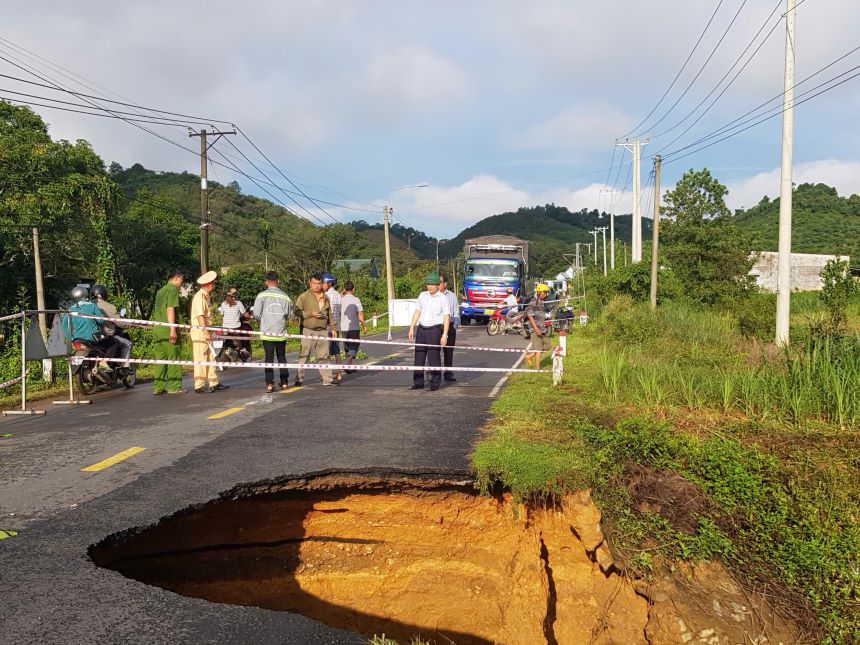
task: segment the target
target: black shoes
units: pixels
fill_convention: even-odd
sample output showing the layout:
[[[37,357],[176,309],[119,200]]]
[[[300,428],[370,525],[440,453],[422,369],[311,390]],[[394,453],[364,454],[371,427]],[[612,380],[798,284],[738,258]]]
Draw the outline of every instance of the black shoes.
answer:
[[[431,392],[432,391],[437,391],[440,389],[440,385],[436,384],[431,384],[429,388]]]
[[[204,386],[199,388],[195,388],[195,393],[202,394],[206,393],[210,393],[212,391],[208,386]]]
[[[210,391],[214,392],[217,391],[222,391],[228,389],[229,389],[230,386],[219,383],[214,386],[215,387],[210,387]]]
[[[293,386],[296,387],[302,387],[303,383],[301,380],[296,380]]]
[[[456,382],[457,379],[453,376],[445,376],[444,379],[444,381],[449,382]]]

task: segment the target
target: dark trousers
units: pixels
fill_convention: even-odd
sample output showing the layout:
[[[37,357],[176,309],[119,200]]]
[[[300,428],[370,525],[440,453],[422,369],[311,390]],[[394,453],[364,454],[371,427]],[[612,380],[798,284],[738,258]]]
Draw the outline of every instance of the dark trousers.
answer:
[[[420,345],[415,347],[414,366],[421,367],[428,363],[430,367],[441,368],[440,347],[425,347]],[[442,333],[442,325],[427,327],[418,325],[416,330],[415,339],[416,344],[424,344],[439,345]],[[439,386],[441,380],[441,373],[439,369],[430,370],[430,384]],[[416,370],[413,374],[413,382],[418,385],[424,385],[424,371]]]
[[[251,337],[244,334],[240,334],[243,336],[243,340],[239,341],[240,348],[247,350],[249,354],[252,352],[251,341]],[[249,331],[253,328],[246,322],[241,322],[239,329]]]
[[[347,356],[354,359],[358,352],[360,344],[359,342],[344,342],[344,348]],[[357,341],[360,339],[360,330],[349,330],[344,333],[346,339]]]
[[[453,361],[454,347],[456,343],[456,330],[452,325],[449,329],[447,338],[446,347],[442,349],[443,357],[443,364],[445,368],[449,368],[453,366]],[[453,373],[449,370],[444,370],[444,377],[447,378],[453,377]]]
[[[265,357],[264,362],[269,363],[275,362],[275,356],[277,356],[277,362],[281,364],[286,364],[286,340],[280,341],[262,340]],[[274,369],[267,367],[265,370],[265,380],[267,384],[274,384]],[[280,384],[286,384],[288,380],[288,369],[284,368],[279,368],[279,374]]]

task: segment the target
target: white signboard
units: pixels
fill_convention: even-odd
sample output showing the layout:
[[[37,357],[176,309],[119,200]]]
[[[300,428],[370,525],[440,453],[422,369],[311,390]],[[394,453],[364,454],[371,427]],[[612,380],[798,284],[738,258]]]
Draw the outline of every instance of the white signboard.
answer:
[[[390,322],[391,326],[410,326],[412,317],[418,306],[418,299],[395,299],[390,302]]]

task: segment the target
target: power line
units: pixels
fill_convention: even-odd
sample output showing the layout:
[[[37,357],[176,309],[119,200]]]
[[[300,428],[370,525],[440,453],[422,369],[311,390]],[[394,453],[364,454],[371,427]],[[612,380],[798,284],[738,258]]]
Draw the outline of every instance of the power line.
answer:
[[[4,78],[18,82],[56,91],[67,93],[79,98],[87,98],[127,107],[132,107],[151,112],[188,119],[197,124],[232,123],[227,121],[202,117],[153,108],[142,106],[138,104],[130,102],[113,100],[60,87],[53,86],[49,84],[38,82],[7,74],[0,74],[0,78]],[[46,99],[55,101],[58,99]],[[129,114],[138,114],[136,113],[126,113]]]
[[[786,92],[785,91],[767,100],[721,127],[689,144],[668,154],[673,154],[697,145],[756,119],[769,111],[776,109],[777,106],[770,108],[761,114],[745,119],[749,116],[757,112],[762,108],[775,101],[782,99]],[[822,73],[856,52],[860,50],[859,45],[848,52],[795,84],[792,89],[796,88]],[[830,83],[835,80],[844,76],[857,68],[855,67],[823,83],[818,85],[803,93],[800,96]]]
[[[664,115],[642,133],[645,134],[653,129],[669,116],[694,85],[714,56],[749,0],[742,0],[741,4],[709,55],[689,84]]]
[[[688,156],[717,144],[778,116],[791,107],[795,107],[815,98],[820,95],[832,90],[857,77],[860,76],[860,71],[825,89],[824,89],[800,101],[796,101],[788,108],[780,108],[778,112],[770,116],[766,117],[743,128],[683,155],[672,159],[667,163],[673,163]],[[816,87],[828,84],[836,79],[832,79]],[[860,65],[849,70],[849,72],[860,69]],[[805,94],[813,90],[808,90]],[[849,73],[845,72],[842,76]]]
[[[691,51],[688,55],[685,61],[672,81],[661,97],[648,114],[633,128],[627,133],[620,138],[627,138],[642,126],[655,112],[665,99],[676,83],[694,55],[716,16],[724,0],[719,0],[715,9]],[[613,153],[615,149],[613,146]]]
[[[739,63],[749,50],[782,4],[782,0],[778,0],[770,14],[750,41],[725,74],[703,99],[685,116],[673,126],[654,136],[656,138],[664,136],[680,126],[698,111],[701,106],[714,94]],[[781,23],[781,17],[774,24],[759,45],[727,85],[702,113],[680,134],[662,149],[657,154],[677,141],[701,120],[732,85],[739,76],[748,66]]]

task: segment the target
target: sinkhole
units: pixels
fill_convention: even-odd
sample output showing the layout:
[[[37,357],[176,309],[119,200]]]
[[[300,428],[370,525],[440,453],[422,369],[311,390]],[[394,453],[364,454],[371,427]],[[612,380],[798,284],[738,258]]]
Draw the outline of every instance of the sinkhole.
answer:
[[[133,528],[110,536],[88,550],[94,563],[144,583],[187,596],[225,603],[298,613],[331,626],[371,636],[383,633],[404,643],[419,635],[424,641],[442,643],[643,643],[649,604],[615,568],[600,526],[601,517],[586,491],[537,505],[520,505],[502,490],[493,496],[478,495],[471,478],[427,474],[379,473],[323,473],[238,487],[215,500],[185,509],[148,528]]]

